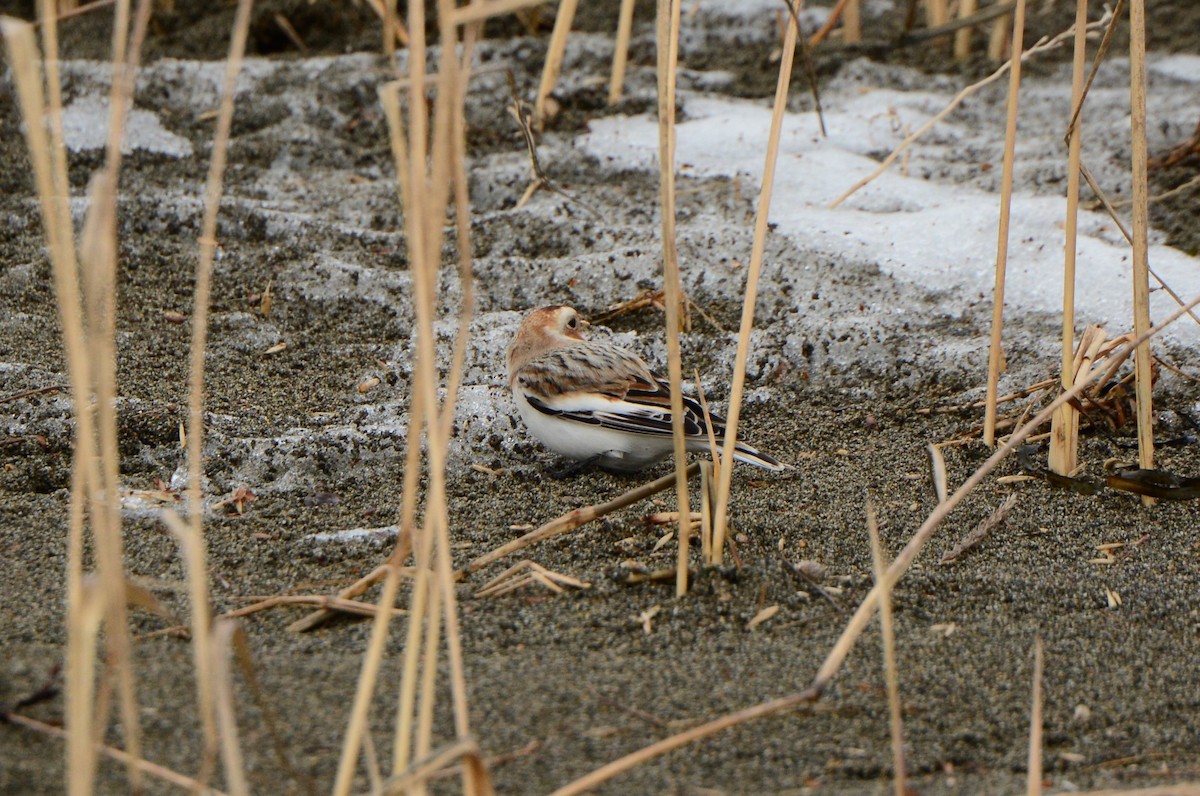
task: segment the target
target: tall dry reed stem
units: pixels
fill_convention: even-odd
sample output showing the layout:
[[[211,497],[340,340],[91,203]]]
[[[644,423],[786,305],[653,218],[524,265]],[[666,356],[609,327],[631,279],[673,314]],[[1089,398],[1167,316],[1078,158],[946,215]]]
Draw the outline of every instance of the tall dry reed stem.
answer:
[[[1007,109],[1005,146],[1002,172],[1000,214],[998,224],[992,323],[989,356],[983,441],[990,447],[995,444],[998,381],[1004,360],[1002,341],[1005,278],[1007,266],[1011,205],[1021,70],[1021,59],[1025,14],[1025,0],[1017,0],[1014,16],[1014,40]]]
[[[81,287],[70,210],[57,64],[57,37],[52,9],[43,6],[42,13],[54,85],[49,87],[49,115],[31,25],[5,17],[0,23],[8,48],[34,174],[46,241],[50,254],[76,420],[76,454],[72,486],[86,491],[101,583],[94,595],[103,602],[110,627],[107,639],[108,663],[119,680],[123,723],[129,755],[127,771],[132,789],[141,787],[139,716],[128,626],[118,510],[116,506],[116,431],[112,402],[115,391],[115,361],[93,362],[94,354],[111,350],[111,345],[97,339],[112,322],[97,315],[107,309],[111,317],[113,300],[103,292],[113,282],[115,246],[104,233],[116,209],[96,190],[88,228],[89,242],[106,249],[90,261],[93,266]],[[97,711],[93,705],[95,643],[78,650],[68,649],[68,788],[71,793],[89,793],[95,777],[94,732],[107,723],[107,707]],[[73,625],[84,620],[81,559],[83,511],[77,494],[71,514],[70,544],[77,546],[68,552],[68,639],[87,640],[93,631]],[[110,129],[110,139],[121,134],[119,126]],[[115,60],[124,58],[123,48]]]
[[[948,499],[938,505],[861,602],[808,688],[800,692],[737,711],[652,744],[611,762],[556,790],[551,796],[577,796],[651,759],[727,729],[756,719],[798,709],[820,699],[867,626],[878,604],[881,593],[894,587],[949,513],[991,473],[997,465],[1048,420],[1059,406],[1078,397],[1087,386],[1099,380],[1110,378],[1138,345],[1156,334],[1200,303],[1200,294],[1166,319],[1118,350],[1102,365],[1097,366],[1028,422],[1015,431]]]
[[[1145,0],[1130,0],[1130,73],[1132,160],[1132,225],[1133,299],[1134,331],[1140,338],[1150,326],[1148,260],[1148,169],[1146,115],[1146,55],[1145,46],[1146,24]],[[1148,339],[1135,354],[1135,387],[1140,467],[1147,470],[1154,468],[1154,448],[1152,402],[1151,347]],[[1143,505],[1153,505],[1153,498],[1142,496]]]
[[[245,51],[253,0],[239,0],[227,58],[207,178],[195,279],[189,356],[187,458],[188,535],[184,541],[194,562],[188,571],[189,589],[193,599],[193,622],[192,647],[196,678],[197,701],[205,739],[205,752],[200,780],[206,781],[218,747],[216,690],[221,684],[213,665],[209,619],[203,495],[204,387],[209,309],[218,217],[232,123],[237,80]]]
[[[690,530],[690,507],[686,470],[686,444],[683,425],[682,367],[680,341],[682,295],[676,240],[676,202],[674,165],[675,155],[676,67],[678,55],[679,0],[657,0],[657,65],[660,193],[661,201],[661,232],[664,294],[666,309],[666,334],[668,353],[668,377],[671,387],[672,430],[676,491],[679,514],[676,578],[676,597],[684,596],[687,592]]]
[[[889,712],[889,718],[894,772],[893,785],[896,796],[906,796],[907,788],[906,757],[904,747],[903,725],[895,647],[895,640],[890,589],[881,589],[878,604]],[[874,504],[868,499],[867,508],[867,525],[871,548],[875,583],[882,583],[888,564],[882,548]]]
[[[407,760],[410,748],[421,752],[431,747],[432,722],[419,718],[414,739],[412,710],[418,673],[417,648],[423,649],[421,716],[432,714],[440,622],[444,621],[456,733],[461,741],[470,733],[445,494],[447,450],[461,372],[451,375],[445,400],[439,414],[433,313],[436,308],[444,218],[452,184],[457,186],[456,217],[459,221],[460,273],[464,292],[453,366],[461,371],[473,302],[468,235],[462,228],[467,222],[464,167],[451,161],[463,155],[465,124],[461,119],[466,69],[458,62],[454,4],[441,0],[438,7],[442,46],[433,124],[433,149],[429,148],[430,125],[425,101],[426,53],[424,5],[418,0],[410,0],[408,15],[410,25],[407,128],[402,124],[397,91],[390,87],[381,92],[401,194],[413,287],[417,343],[409,435],[410,445],[419,445],[421,429],[426,430],[429,481],[423,529],[412,528],[419,559],[409,630],[409,642],[420,639],[420,622],[426,625],[423,642],[407,649],[398,707],[393,766],[398,771]],[[378,613],[364,661],[335,783],[335,794],[348,792],[363,739],[369,704],[375,688],[391,611]],[[468,794],[490,791],[490,784],[477,766],[463,766],[463,789]],[[404,516],[415,518],[415,482],[406,475]],[[384,598],[394,602],[393,580],[399,563],[395,554],[389,559]],[[475,30],[464,44],[464,57],[469,59]],[[402,541],[397,546],[398,553],[411,543]],[[428,577],[428,561],[433,561],[433,575]]]
[[[1074,382],[1074,344],[1076,265],[1079,189],[1080,185],[1082,108],[1087,45],[1085,28],[1087,15],[1088,0],[1077,0],[1072,75],[1072,114],[1068,132],[1068,178],[1064,252],[1061,357],[1061,384],[1065,390]],[[1049,455],[1049,466],[1055,472],[1068,476],[1074,471],[1077,463],[1077,452],[1079,413],[1068,403],[1053,417]]]
[[[783,118],[786,107],[795,50],[799,33],[796,16],[789,13],[785,35],[756,215],[753,246],[743,297],[743,304],[723,448],[723,457],[718,477],[712,548],[713,564],[720,564],[723,560],[734,460],[733,455],[736,444],[755,307],[765,248],[767,229]]]

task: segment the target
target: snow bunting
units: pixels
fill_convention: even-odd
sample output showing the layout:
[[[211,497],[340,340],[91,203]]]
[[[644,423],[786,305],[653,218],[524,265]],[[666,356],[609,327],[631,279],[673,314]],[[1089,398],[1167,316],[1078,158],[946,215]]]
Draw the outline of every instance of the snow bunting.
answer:
[[[509,385],[519,412],[530,432],[554,452],[572,459],[596,463],[609,470],[634,472],[660,461],[673,454],[670,384],[652,372],[638,355],[606,343],[587,341],[580,332],[586,323],[571,306],[550,306],[533,311],[521,324],[508,349]],[[710,448],[703,407],[695,400],[684,395],[684,430],[688,450],[705,452]],[[736,459],[776,471],[789,467],[739,441],[734,454]],[[710,411],[709,416],[719,445],[725,432],[725,420]]]

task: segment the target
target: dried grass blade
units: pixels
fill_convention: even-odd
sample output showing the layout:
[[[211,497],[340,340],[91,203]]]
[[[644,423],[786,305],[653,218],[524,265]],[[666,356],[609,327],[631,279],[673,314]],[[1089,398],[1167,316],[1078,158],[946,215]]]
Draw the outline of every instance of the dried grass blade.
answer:
[[[226,781],[232,796],[250,796],[238,737],[231,668],[229,664],[234,635],[241,632],[236,620],[221,619],[216,622],[212,632],[211,657],[211,669],[214,682],[215,711],[220,733],[220,743]]]
[[[888,699],[894,775],[894,790],[897,796],[904,796],[907,792],[906,782],[907,778],[903,734],[903,725],[895,649],[895,637],[892,614],[891,589],[885,588],[879,592],[878,602]],[[874,576],[876,584],[882,583],[888,565],[881,544],[874,504],[868,499],[867,506],[867,524],[872,554]]]
[[[712,555],[714,563],[722,563],[727,528],[734,452],[741,409],[758,286],[765,249],[769,213],[776,168],[783,117],[786,107],[795,50],[799,33],[796,15],[789,15],[785,35],[755,222],[754,239],[743,299],[743,304],[723,448],[724,455],[720,467],[715,510]]]
[[[186,568],[191,610],[191,631],[193,659],[195,670],[197,701],[205,744],[200,780],[206,782],[218,750],[215,697],[217,685],[213,663],[215,659],[211,647],[210,626],[211,622],[206,557],[203,539],[171,509],[162,513],[162,519],[180,546]]]

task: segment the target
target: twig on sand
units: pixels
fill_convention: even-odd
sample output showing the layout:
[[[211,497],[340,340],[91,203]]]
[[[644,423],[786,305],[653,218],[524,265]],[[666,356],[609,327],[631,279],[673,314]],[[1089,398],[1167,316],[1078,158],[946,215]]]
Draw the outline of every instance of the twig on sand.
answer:
[[[610,501],[575,509],[508,543],[488,553],[473,560],[455,574],[460,579],[496,561],[536,543],[572,530],[601,517],[651,496],[669,488],[675,483],[675,474],[671,473],[656,480],[633,489]],[[686,470],[686,477],[691,478],[699,472],[700,463],[693,463]]]

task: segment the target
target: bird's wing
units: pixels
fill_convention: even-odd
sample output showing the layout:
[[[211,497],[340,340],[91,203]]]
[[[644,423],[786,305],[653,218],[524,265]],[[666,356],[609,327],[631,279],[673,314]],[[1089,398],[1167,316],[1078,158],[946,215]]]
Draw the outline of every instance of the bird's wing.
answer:
[[[604,344],[586,343],[554,350],[534,360],[519,371],[516,381],[533,407],[542,412],[623,432],[669,436],[672,432],[671,394],[669,384],[653,373],[641,359],[632,353]],[[684,395],[684,431],[687,436],[706,435],[703,408],[694,400]],[[723,434],[723,419],[711,414],[716,434]]]

